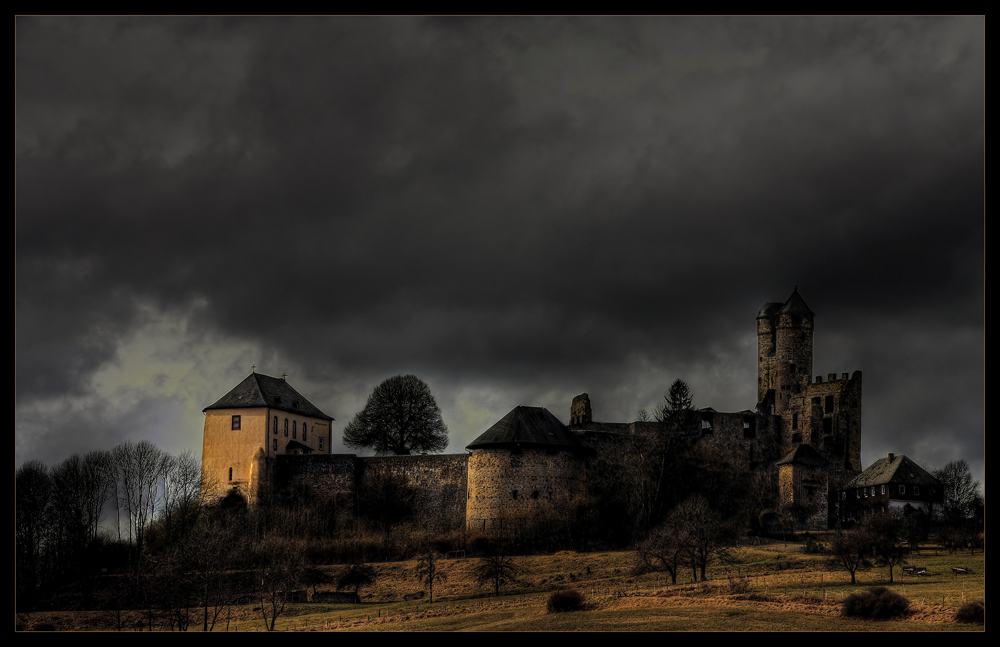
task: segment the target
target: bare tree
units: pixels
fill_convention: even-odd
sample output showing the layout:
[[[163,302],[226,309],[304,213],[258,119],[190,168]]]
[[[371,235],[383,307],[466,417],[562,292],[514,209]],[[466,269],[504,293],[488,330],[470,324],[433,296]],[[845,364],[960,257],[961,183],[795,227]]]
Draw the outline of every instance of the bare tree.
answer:
[[[47,466],[38,461],[28,461],[17,468],[15,476],[15,528],[16,550],[16,585],[19,606],[33,601],[34,595],[43,580],[42,569],[42,553],[45,535],[49,522],[49,510],[48,505],[52,488],[52,480]]]
[[[175,457],[168,454],[162,455],[159,473],[162,517],[168,543],[172,543],[184,535],[193,524],[200,508],[200,493],[203,484],[200,462],[190,451],[186,451]]]
[[[390,377],[375,388],[362,411],[344,429],[344,443],[349,447],[359,449],[373,449],[380,453],[407,454],[422,452],[442,452],[448,445],[447,429],[438,406],[426,383],[412,375]]]
[[[633,570],[639,574],[652,571],[668,573],[671,578],[671,583],[676,584],[680,568],[684,565],[687,553],[688,543],[684,527],[675,520],[669,519],[650,533],[649,537],[636,545],[633,560]]]
[[[255,584],[260,601],[262,617],[267,631],[273,631],[278,617],[283,613],[289,598],[289,592],[299,585],[305,565],[305,554],[301,547],[291,541],[279,538],[267,538],[258,546],[254,556],[253,569]]]
[[[830,562],[850,572],[852,584],[856,583],[855,577],[858,570],[869,568],[871,564],[869,557],[871,553],[871,542],[865,529],[861,526],[848,530],[837,530],[832,539],[829,546],[831,554]]]
[[[980,482],[973,480],[970,467],[965,459],[949,462],[942,468],[932,471],[932,475],[942,483],[944,491],[943,511],[946,522],[957,525],[974,518],[976,513],[977,505],[981,505],[981,497],[979,493]]]
[[[364,563],[357,563],[349,566],[341,573],[337,581],[337,590],[352,589],[357,600],[359,592],[361,587],[374,584],[378,576],[377,570],[372,566]]]
[[[889,568],[890,583],[894,582],[894,567],[903,564],[907,556],[908,551],[901,544],[899,540],[902,530],[902,514],[897,510],[888,510],[883,512],[876,512],[866,516],[862,523],[864,531],[872,552],[879,562]]]
[[[713,560],[726,560],[729,555],[729,546],[733,536],[732,529],[708,503],[706,499],[699,495],[693,495],[677,506],[668,518],[669,523],[677,528],[683,529],[683,554],[687,563],[692,569],[694,579],[706,581],[707,564]]]
[[[434,583],[439,581],[443,582],[447,580],[447,574],[441,569],[440,564],[441,556],[429,547],[418,559],[418,563],[415,571],[416,577],[420,582],[428,585],[429,589],[430,602],[433,603],[433,595]]]
[[[499,589],[506,585],[517,583],[522,570],[513,557],[509,555],[503,543],[496,541],[492,541],[487,554],[479,559],[472,572],[478,586],[492,585],[495,595],[499,595]]]
[[[112,451],[113,461],[117,477],[117,496],[119,512],[125,511],[125,523],[128,540],[134,547],[134,556],[141,555],[146,527],[155,514],[158,502],[158,485],[161,473],[165,466],[163,459],[163,452],[148,441],[143,440],[137,443],[125,441]],[[119,522],[119,536],[121,536],[121,526]]]

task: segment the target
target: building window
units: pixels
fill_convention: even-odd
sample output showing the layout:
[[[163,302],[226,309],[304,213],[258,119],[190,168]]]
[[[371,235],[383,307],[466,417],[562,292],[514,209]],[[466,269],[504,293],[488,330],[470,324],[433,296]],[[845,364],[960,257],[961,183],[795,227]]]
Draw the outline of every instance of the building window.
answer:
[[[884,495],[886,494],[886,489],[885,485],[882,485],[881,488],[881,494]]]
[[[905,485],[900,485],[899,488],[899,494],[905,494]]]
[[[318,445],[320,450],[324,450],[324,437],[320,436],[318,439]]]
[[[297,421],[292,420],[292,437],[293,439],[297,438]]]
[[[831,394],[825,397],[825,413],[832,413],[834,409],[834,398]]]
[[[831,435],[833,430],[832,429],[832,418],[827,417],[823,419],[823,430],[825,435]]]
[[[228,480],[231,481],[233,480],[233,469],[231,466],[229,469],[228,476]]]
[[[871,489],[871,495],[873,498],[876,494],[876,488],[873,486]]]
[[[919,495],[919,486],[916,486],[916,484],[913,488],[913,494],[915,495]]]
[[[287,437],[289,436],[289,421],[286,417],[284,420],[284,436]]]
[[[278,420],[277,416],[274,416],[273,423],[273,432],[276,436],[278,433]]]
[[[794,430],[798,429],[798,413],[793,413],[792,418],[792,429]]]
[[[303,434],[303,442],[307,442],[307,427],[306,423],[303,423],[303,430],[302,428]]]
[[[232,415],[232,430],[241,430],[241,415]]]
[[[277,439],[273,439],[273,451],[276,452],[277,452],[278,448],[278,441]]]

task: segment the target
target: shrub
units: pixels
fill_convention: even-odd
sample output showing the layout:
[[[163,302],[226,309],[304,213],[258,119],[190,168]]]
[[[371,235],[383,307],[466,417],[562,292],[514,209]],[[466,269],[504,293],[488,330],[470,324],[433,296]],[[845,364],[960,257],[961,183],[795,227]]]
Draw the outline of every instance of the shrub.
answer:
[[[981,624],[985,624],[985,607],[983,602],[970,601],[962,605],[956,612],[953,620],[960,623]]]
[[[583,595],[577,591],[573,590],[560,590],[552,593],[549,597],[547,603],[547,609],[549,613],[553,613],[575,611],[583,609],[584,601]]]
[[[909,607],[909,600],[903,596],[885,587],[871,587],[866,591],[849,595],[844,601],[842,612],[845,616],[869,619],[887,619],[905,615]]]

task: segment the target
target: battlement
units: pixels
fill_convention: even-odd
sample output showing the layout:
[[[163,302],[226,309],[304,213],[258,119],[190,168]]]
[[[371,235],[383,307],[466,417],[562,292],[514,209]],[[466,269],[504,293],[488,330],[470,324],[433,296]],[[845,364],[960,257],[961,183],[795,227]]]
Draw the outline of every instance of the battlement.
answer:
[[[853,378],[845,371],[838,380],[836,373],[827,373],[826,383],[846,382]],[[812,375],[806,377],[806,384],[820,384],[824,383],[823,375],[817,375],[815,378],[815,382],[812,381]],[[860,374],[860,371],[855,371],[855,374]]]

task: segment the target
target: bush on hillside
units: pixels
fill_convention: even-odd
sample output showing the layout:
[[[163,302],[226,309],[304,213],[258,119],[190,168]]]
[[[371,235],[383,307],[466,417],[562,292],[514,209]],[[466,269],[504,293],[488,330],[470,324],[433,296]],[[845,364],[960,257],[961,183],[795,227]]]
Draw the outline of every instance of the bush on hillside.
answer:
[[[547,603],[547,609],[549,613],[576,611],[583,609],[584,603],[584,597],[580,592],[573,590],[560,590],[552,593],[549,597]]]
[[[983,602],[970,601],[962,605],[956,612],[953,620],[960,623],[981,624],[985,624],[985,607]]]
[[[842,612],[844,616],[857,617],[867,619],[886,619],[903,616],[907,613],[910,604],[907,598],[885,587],[871,587],[866,591],[849,595],[844,601]]]

